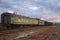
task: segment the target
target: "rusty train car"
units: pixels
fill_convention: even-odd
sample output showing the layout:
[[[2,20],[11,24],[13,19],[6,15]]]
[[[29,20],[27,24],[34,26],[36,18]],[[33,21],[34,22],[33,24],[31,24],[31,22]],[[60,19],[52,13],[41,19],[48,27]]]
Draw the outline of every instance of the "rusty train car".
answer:
[[[13,14],[6,12],[5,12],[1,14],[1,24],[7,27],[8,28],[14,28],[14,27],[18,28],[20,26],[31,26],[34,25],[32,26],[40,25],[44,25],[48,24],[44,21],[36,18],[32,18],[19,15],[17,15],[13,13]]]

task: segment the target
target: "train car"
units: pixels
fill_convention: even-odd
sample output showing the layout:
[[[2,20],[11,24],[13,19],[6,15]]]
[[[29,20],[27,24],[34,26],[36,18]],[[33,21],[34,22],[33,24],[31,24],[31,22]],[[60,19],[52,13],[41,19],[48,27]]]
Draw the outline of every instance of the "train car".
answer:
[[[1,24],[7,27],[8,28],[18,28],[20,26],[35,26],[40,25],[38,26],[48,25],[48,22],[46,21],[35,18],[26,17],[26,16],[17,15],[13,13],[11,13],[5,12],[1,14]]]
[[[38,21],[39,23],[38,19],[34,18],[31,18],[19,15],[13,14],[7,12],[3,12],[5,13],[2,13],[1,18],[1,24],[5,25],[7,28],[11,27],[12,28],[16,26],[16,27],[20,26],[31,25],[39,25]]]
[[[45,21],[44,20],[40,20],[39,18],[39,24],[40,26],[44,26],[45,25]]]
[[[49,22],[35,18],[26,17],[26,16],[17,15],[13,13],[13,14],[6,12],[5,12],[1,14],[1,24],[7,27],[8,28],[18,28],[20,26],[37,26],[37,25],[42,26],[49,25],[53,25],[51,24],[53,23]]]
[[[50,26],[54,24],[51,22],[45,21],[45,25],[48,26]]]

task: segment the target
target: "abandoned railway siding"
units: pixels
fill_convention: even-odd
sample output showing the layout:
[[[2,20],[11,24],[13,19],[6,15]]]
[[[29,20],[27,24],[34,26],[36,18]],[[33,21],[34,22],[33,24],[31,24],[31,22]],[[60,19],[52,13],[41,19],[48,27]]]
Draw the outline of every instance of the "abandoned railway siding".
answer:
[[[60,26],[46,26],[40,27],[36,26],[38,27],[23,27],[16,29],[10,29],[4,30],[1,32],[0,33],[0,40],[60,40],[59,36],[60,38]]]

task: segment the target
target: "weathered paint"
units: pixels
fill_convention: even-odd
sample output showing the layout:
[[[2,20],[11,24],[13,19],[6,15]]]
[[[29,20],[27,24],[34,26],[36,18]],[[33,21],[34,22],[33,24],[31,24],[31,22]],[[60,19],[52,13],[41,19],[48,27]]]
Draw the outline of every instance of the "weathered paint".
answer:
[[[35,19],[23,18],[16,16],[11,16],[11,24],[38,24],[38,20]]]
[[[43,20],[39,20],[39,25],[44,25],[45,23]]]

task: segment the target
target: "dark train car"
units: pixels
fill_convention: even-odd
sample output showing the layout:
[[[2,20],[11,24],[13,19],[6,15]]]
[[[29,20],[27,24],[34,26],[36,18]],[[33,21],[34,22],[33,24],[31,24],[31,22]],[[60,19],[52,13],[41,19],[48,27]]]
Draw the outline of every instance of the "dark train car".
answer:
[[[1,23],[2,25],[6,25],[10,23],[10,14],[8,13],[2,13],[1,16]]]
[[[45,21],[45,25],[48,26],[53,25],[53,23],[51,22]]]

